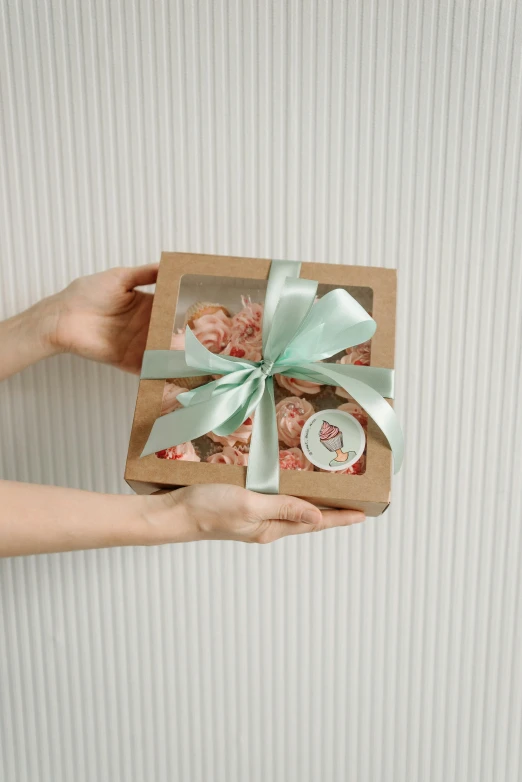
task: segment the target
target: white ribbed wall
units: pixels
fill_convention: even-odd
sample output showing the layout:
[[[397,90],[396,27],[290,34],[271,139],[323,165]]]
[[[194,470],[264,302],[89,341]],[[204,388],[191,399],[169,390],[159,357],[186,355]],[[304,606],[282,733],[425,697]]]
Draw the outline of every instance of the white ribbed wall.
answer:
[[[0,778],[6,782],[215,782],[516,782],[522,775],[521,393],[522,236],[521,177],[522,2],[514,0],[301,0],[269,2],[262,0],[0,0],[1,161],[0,242],[2,316],[10,315],[82,274],[120,264],[142,264],[171,249],[398,267],[397,409],[406,429],[408,452],[389,513],[356,528],[261,547],[214,543],[145,550],[117,550],[15,559],[0,564]],[[113,492],[126,491],[122,478],[137,381],[106,368],[63,356],[29,370],[0,386],[1,476]]]

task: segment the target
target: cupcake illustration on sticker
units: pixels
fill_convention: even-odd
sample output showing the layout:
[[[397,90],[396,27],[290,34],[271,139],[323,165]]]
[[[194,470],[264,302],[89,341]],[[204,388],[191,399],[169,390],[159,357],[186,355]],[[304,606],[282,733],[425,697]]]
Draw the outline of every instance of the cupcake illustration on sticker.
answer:
[[[338,409],[319,411],[306,421],[301,434],[301,448],[310,462],[322,470],[331,471],[345,470],[359,460],[365,449],[365,433],[359,421],[347,412]]]
[[[338,464],[342,464],[346,467],[345,463],[355,456],[355,451],[343,451],[343,435],[340,429],[325,420],[324,419],[319,434],[319,438],[323,446],[327,448],[331,452],[336,452],[336,457],[330,461],[330,466],[334,466]]]

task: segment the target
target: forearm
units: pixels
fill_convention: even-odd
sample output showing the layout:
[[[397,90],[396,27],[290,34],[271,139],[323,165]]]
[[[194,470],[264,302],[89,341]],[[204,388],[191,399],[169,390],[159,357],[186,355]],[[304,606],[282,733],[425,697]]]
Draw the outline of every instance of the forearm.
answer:
[[[246,542],[269,543],[286,536],[350,525],[364,520],[363,513],[351,510],[326,510],[322,513],[305,500],[287,496],[257,494],[237,486],[208,484],[182,488],[159,496],[136,496],[106,495],[76,490],[0,481],[0,556],[14,556],[132,545],[154,545],[205,540],[234,540]]]
[[[51,298],[40,302],[29,309],[7,320],[0,323],[0,381],[51,355],[60,352],[53,342],[52,336],[55,323],[55,316],[51,302]]]
[[[101,494],[78,490],[5,481],[0,481],[0,557],[133,545],[145,545],[159,541],[146,517],[147,504],[152,499],[133,496]]]

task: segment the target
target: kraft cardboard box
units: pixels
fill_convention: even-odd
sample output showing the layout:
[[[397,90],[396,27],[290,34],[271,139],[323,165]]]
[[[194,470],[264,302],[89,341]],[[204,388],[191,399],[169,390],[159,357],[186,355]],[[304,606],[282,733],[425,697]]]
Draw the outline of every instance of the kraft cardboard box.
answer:
[[[260,259],[165,252],[161,257],[146,350],[169,350],[184,326],[190,306],[197,302],[217,302],[232,313],[240,308],[242,295],[262,304],[271,263],[269,259]],[[140,458],[152,426],[164,410],[166,381],[141,378],[131,433],[125,473],[125,479],[134,491],[143,494],[200,483],[227,483],[245,486],[246,467],[236,463],[219,463],[221,445],[207,437],[194,442],[200,461],[160,458],[154,454]],[[321,472],[310,466],[305,469],[280,469],[280,492],[304,498],[319,506],[359,509],[369,516],[379,516],[390,504],[392,455],[384,436],[371,418],[367,421],[365,457],[353,474]],[[365,361],[371,365],[394,369],[396,290],[396,271],[383,268],[347,266],[312,262],[301,264],[300,278],[318,281],[318,296],[336,288],[345,288],[372,316],[378,325]],[[340,405],[348,400],[339,397],[330,385],[315,395],[302,394],[301,398],[311,403],[315,410]],[[175,379],[177,386],[191,388],[210,381],[211,377]],[[275,383],[276,400],[293,393]],[[248,444],[244,443],[235,451],[248,454]],[[338,361],[341,356],[333,356],[329,361]]]

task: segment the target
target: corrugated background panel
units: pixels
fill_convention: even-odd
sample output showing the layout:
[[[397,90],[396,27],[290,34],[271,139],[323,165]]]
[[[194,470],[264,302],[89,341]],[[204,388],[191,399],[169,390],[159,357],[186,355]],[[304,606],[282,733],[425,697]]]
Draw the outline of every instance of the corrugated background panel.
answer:
[[[1,135],[0,244],[2,315],[10,315],[83,273],[157,259],[162,248],[398,267],[397,409],[405,428],[409,452],[388,513],[357,528],[284,541],[269,548],[213,543],[144,550],[118,550],[13,559],[0,565],[0,777],[7,782],[143,782],[289,782],[518,781],[522,773],[521,380],[522,249],[521,176],[522,2],[492,0],[226,1],[2,0],[0,30]],[[104,367],[63,356],[30,369],[0,386],[1,476],[113,492],[126,491],[122,476],[137,381]]]

